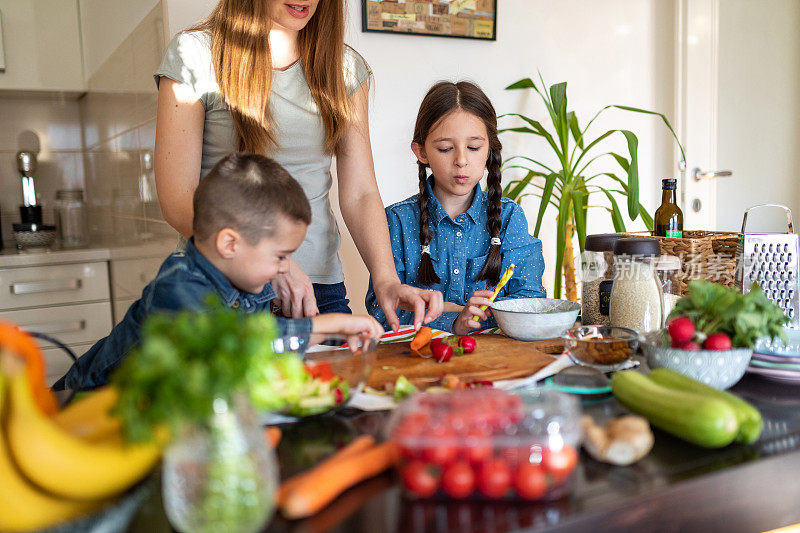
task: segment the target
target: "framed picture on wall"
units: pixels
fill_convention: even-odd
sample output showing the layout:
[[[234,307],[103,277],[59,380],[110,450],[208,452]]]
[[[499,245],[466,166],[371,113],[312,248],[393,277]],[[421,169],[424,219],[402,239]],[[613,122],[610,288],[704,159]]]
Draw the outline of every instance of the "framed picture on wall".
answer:
[[[408,34],[488,40],[496,41],[497,25],[497,0],[362,0],[362,32],[374,32]]]

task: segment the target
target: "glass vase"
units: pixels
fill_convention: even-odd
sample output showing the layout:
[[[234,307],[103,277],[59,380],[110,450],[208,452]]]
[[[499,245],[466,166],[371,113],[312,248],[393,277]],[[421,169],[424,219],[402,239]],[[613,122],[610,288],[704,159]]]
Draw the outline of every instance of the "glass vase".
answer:
[[[266,441],[261,427],[247,401],[239,398],[231,403],[219,398],[213,401],[214,412],[206,424],[190,428],[166,450],[163,465],[163,499],[166,513],[173,527],[182,532],[216,532],[247,533],[261,530],[273,513],[275,496],[278,480],[278,469],[274,451]]]

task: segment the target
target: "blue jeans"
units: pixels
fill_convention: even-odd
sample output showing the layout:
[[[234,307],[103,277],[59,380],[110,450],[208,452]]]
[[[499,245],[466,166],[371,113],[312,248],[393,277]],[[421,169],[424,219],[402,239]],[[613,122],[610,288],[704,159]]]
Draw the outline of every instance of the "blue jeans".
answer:
[[[314,292],[320,314],[331,313],[343,313],[352,314],[349,304],[349,299],[346,298],[346,288],[344,282],[333,284],[313,284]]]

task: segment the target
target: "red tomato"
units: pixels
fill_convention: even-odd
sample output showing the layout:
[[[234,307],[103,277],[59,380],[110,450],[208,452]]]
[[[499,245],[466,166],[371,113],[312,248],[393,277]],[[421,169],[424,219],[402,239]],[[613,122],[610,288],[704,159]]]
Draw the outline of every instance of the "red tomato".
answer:
[[[419,461],[411,461],[402,471],[401,476],[404,484],[409,491],[418,496],[423,497],[429,497],[435,493],[439,484],[439,480],[438,469],[432,466]]]
[[[465,459],[475,465],[478,465],[491,458],[493,453],[492,440],[489,434],[485,431],[479,428],[473,428],[468,430],[463,440],[464,444],[462,448],[462,454]]]
[[[455,460],[458,456],[457,439],[457,435],[453,430],[441,427],[432,428],[425,437],[431,439],[432,444],[425,447],[422,452],[422,455],[425,460],[436,465],[445,466]]]
[[[457,461],[446,468],[442,476],[442,487],[447,494],[454,498],[463,498],[471,494],[475,487],[475,476],[473,471],[468,462],[462,461]]]
[[[546,476],[543,469],[537,464],[526,463],[519,464],[515,476],[514,485],[519,497],[530,500],[535,500],[541,498],[547,490],[547,483]]]
[[[311,377],[316,378],[324,382],[330,381],[336,377],[331,367],[329,362],[323,361],[319,362],[305,363],[305,370]]]
[[[572,447],[566,445],[556,450],[548,448],[544,448],[542,452],[542,465],[547,473],[552,477],[555,483],[560,483],[566,480],[576,467],[578,458],[577,453]]]
[[[511,485],[512,478],[509,466],[503,461],[499,459],[493,459],[484,463],[480,471],[479,476],[478,483],[481,493],[490,498],[499,498],[504,496],[507,492]]]

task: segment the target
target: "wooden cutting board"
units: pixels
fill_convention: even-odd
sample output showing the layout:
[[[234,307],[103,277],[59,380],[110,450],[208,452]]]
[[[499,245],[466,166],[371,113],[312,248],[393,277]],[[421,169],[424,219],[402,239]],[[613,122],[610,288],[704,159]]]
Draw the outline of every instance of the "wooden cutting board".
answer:
[[[517,341],[503,335],[476,335],[476,348],[473,353],[460,356],[453,356],[448,363],[438,363],[432,358],[423,358],[411,351],[408,342],[381,344],[376,351],[376,359],[367,385],[375,389],[382,390],[395,383],[398,377],[402,375],[418,387],[423,388],[433,385],[445,374],[453,374],[466,382],[485,380],[493,381],[524,377],[534,373],[555,360],[554,354],[560,354],[563,349],[563,342],[557,339],[529,342]]]

